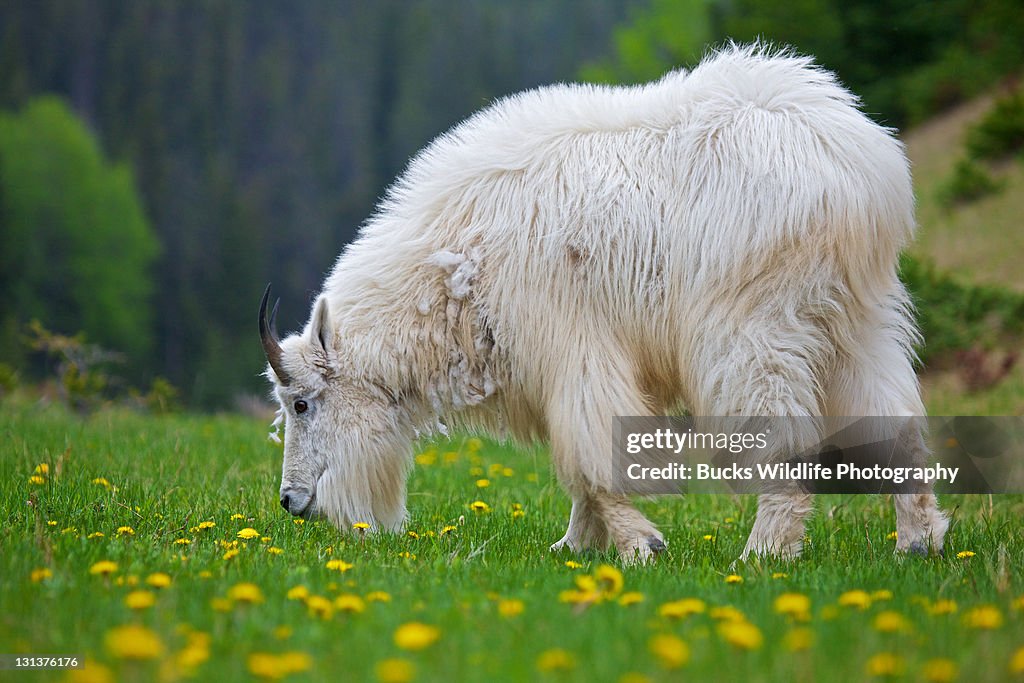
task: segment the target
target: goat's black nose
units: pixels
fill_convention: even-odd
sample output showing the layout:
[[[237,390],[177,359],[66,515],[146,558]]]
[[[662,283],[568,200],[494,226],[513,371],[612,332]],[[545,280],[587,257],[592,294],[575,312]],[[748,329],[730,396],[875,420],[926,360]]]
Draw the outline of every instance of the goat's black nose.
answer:
[[[280,499],[281,506],[286,510],[290,512],[290,498],[288,494],[284,494]]]

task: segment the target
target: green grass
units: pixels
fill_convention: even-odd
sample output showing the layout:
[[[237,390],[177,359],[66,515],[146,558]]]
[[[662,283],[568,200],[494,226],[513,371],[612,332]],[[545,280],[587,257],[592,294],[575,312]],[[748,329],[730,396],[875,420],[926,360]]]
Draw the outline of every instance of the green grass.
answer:
[[[485,442],[475,455],[464,438],[437,444],[436,462],[418,467],[410,485],[410,528],[421,536],[346,537],[326,523],[297,524],[276,504],[281,450],[266,440],[267,425],[243,417],[143,416],[113,409],[82,419],[56,406],[9,399],[0,410],[2,527],[0,531],[0,653],[79,653],[111,669],[119,680],[250,680],[247,661],[252,653],[307,652],[313,667],[293,680],[374,680],[376,663],[397,657],[413,664],[416,680],[614,680],[631,671],[659,680],[866,680],[868,660],[883,651],[900,657],[907,680],[921,679],[923,662],[942,657],[958,663],[962,680],[1005,680],[1012,654],[1024,644],[1024,611],[1013,604],[1024,590],[1017,568],[1024,561],[1023,497],[949,497],[942,502],[955,515],[944,558],[895,557],[889,534],[896,527],[891,502],[880,497],[824,496],[809,525],[810,543],[802,560],[733,566],[754,518],[753,498],[722,496],[661,497],[639,503],[665,533],[670,548],[654,565],[624,569],[624,590],[642,593],[644,602],[625,607],[612,600],[583,609],[558,601],[577,576],[616,561],[613,556],[552,554],[546,548],[563,533],[570,505],[553,480],[546,455]],[[746,651],[725,642],[709,612],[674,622],[658,615],[661,604],[686,597],[701,598],[709,607],[733,605],[763,634],[763,645]],[[364,612],[321,620],[285,594],[297,584],[325,597],[386,591],[391,601],[368,603]],[[159,659],[141,662],[118,660],[104,642],[112,628],[127,624],[142,624],[157,634],[166,651]],[[791,653],[782,642],[795,625],[772,609],[777,595],[800,592],[812,600],[808,628],[815,639],[808,651]],[[653,635],[673,633],[688,644],[691,657],[680,672],[666,671],[647,646]],[[124,604],[131,580],[165,571],[173,582],[156,593],[156,606],[135,612]],[[397,627],[412,620],[438,627],[441,639],[422,651],[402,651],[392,639]],[[176,663],[191,630],[209,634],[208,659],[190,671]],[[259,586],[265,602],[215,609],[232,587],[246,581]],[[892,599],[877,599],[866,609],[836,606],[840,594],[853,589],[892,591]],[[995,605],[1005,623],[992,630],[970,628],[964,621],[972,607]],[[554,647],[568,651],[575,665],[564,671],[538,672],[537,657]],[[902,613],[909,625],[905,631],[884,634],[872,627],[879,612]],[[272,539],[240,542],[238,556],[225,560],[221,542],[232,543],[246,526]],[[932,616],[925,606],[943,597],[957,602],[957,613]],[[498,598],[522,600],[524,611],[513,618],[499,615]],[[120,569],[108,577],[90,575],[90,567],[101,559],[115,561]],[[5,674],[7,680],[64,680],[64,674]],[[28,481],[39,463],[50,465],[46,484]],[[344,574],[327,568],[332,558],[354,565]],[[489,503],[490,513],[473,513],[468,506],[477,499]],[[53,577],[33,583],[30,573],[46,566]],[[202,521],[215,521],[214,528],[189,532]],[[116,536],[121,526],[132,526],[135,535]],[[738,585],[725,582],[733,571],[744,579]],[[117,490],[91,482],[99,476],[107,479]],[[523,517],[512,517],[513,503],[522,505]],[[584,565],[575,571],[564,564],[572,558]]]

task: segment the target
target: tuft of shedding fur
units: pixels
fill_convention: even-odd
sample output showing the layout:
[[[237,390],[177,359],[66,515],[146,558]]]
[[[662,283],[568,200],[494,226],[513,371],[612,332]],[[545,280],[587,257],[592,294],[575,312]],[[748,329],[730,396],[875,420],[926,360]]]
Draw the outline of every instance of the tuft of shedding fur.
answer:
[[[325,514],[343,528],[358,520],[393,529],[402,523],[411,438],[446,421],[528,441],[549,441],[559,478],[574,500],[569,529],[557,546],[580,548],[612,542],[629,559],[646,559],[665,545],[655,527],[612,490],[611,420],[613,415],[648,415],[685,408],[698,415],[922,415],[923,407],[911,362],[915,333],[909,297],[896,276],[897,257],[915,229],[910,173],[901,142],[860,112],[857,99],[808,57],[735,45],[711,55],[690,72],[676,71],[651,84],[629,87],[557,84],[502,99],[444,134],[416,156],[333,268],[305,331],[283,341],[283,365],[294,382],[275,386],[286,416],[283,494],[309,495],[308,506],[292,512]],[[778,495],[763,498],[746,553],[798,553],[809,502]],[[896,506],[909,536],[941,547],[944,519],[930,494]],[[800,451],[820,435],[777,434],[777,453]],[[291,407],[299,397],[314,407],[300,416]]]

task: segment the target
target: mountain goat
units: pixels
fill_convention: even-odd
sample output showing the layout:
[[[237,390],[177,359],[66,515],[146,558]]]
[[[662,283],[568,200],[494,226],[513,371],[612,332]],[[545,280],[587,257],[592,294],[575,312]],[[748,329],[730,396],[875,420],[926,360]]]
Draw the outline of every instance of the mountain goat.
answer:
[[[707,57],[699,66],[635,88],[557,84],[502,99],[441,136],[415,157],[332,269],[303,333],[278,340],[265,292],[258,321],[270,378],[286,424],[280,503],[293,515],[324,515],[344,530],[357,521],[394,531],[403,525],[412,440],[444,420],[521,439],[548,441],[557,475],[573,501],[567,532],[552,548],[616,547],[626,561],[644,560],[666,546],[658,529],[613,487],[612,416],[661,414],[683,407],[695,415],[834,416],[924,415],[910,350],[916,334],[907,294],[897,277],[897,255],[914,233],[913,199],[908,164],[899,141],[860,112],[856,98],[808,58],[735,45]],[[795,489],[762,496],[744,554],[799,555],[812,496]],[[930,492],[895,496],[899,550],[940,550],[948,523]],[[800,452],[822,437],[794,429],[773,441],[777,454]]]

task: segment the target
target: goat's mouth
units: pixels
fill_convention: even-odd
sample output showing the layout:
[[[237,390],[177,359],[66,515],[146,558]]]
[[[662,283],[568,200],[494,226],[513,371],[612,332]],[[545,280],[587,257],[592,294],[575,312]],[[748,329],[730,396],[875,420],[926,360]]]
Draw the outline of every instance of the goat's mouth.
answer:
[[[315,509],[315,493],[307,493],[294,489],[286,489],[281,492],[280,503],[285,510],[295,517],[308,518]]]

